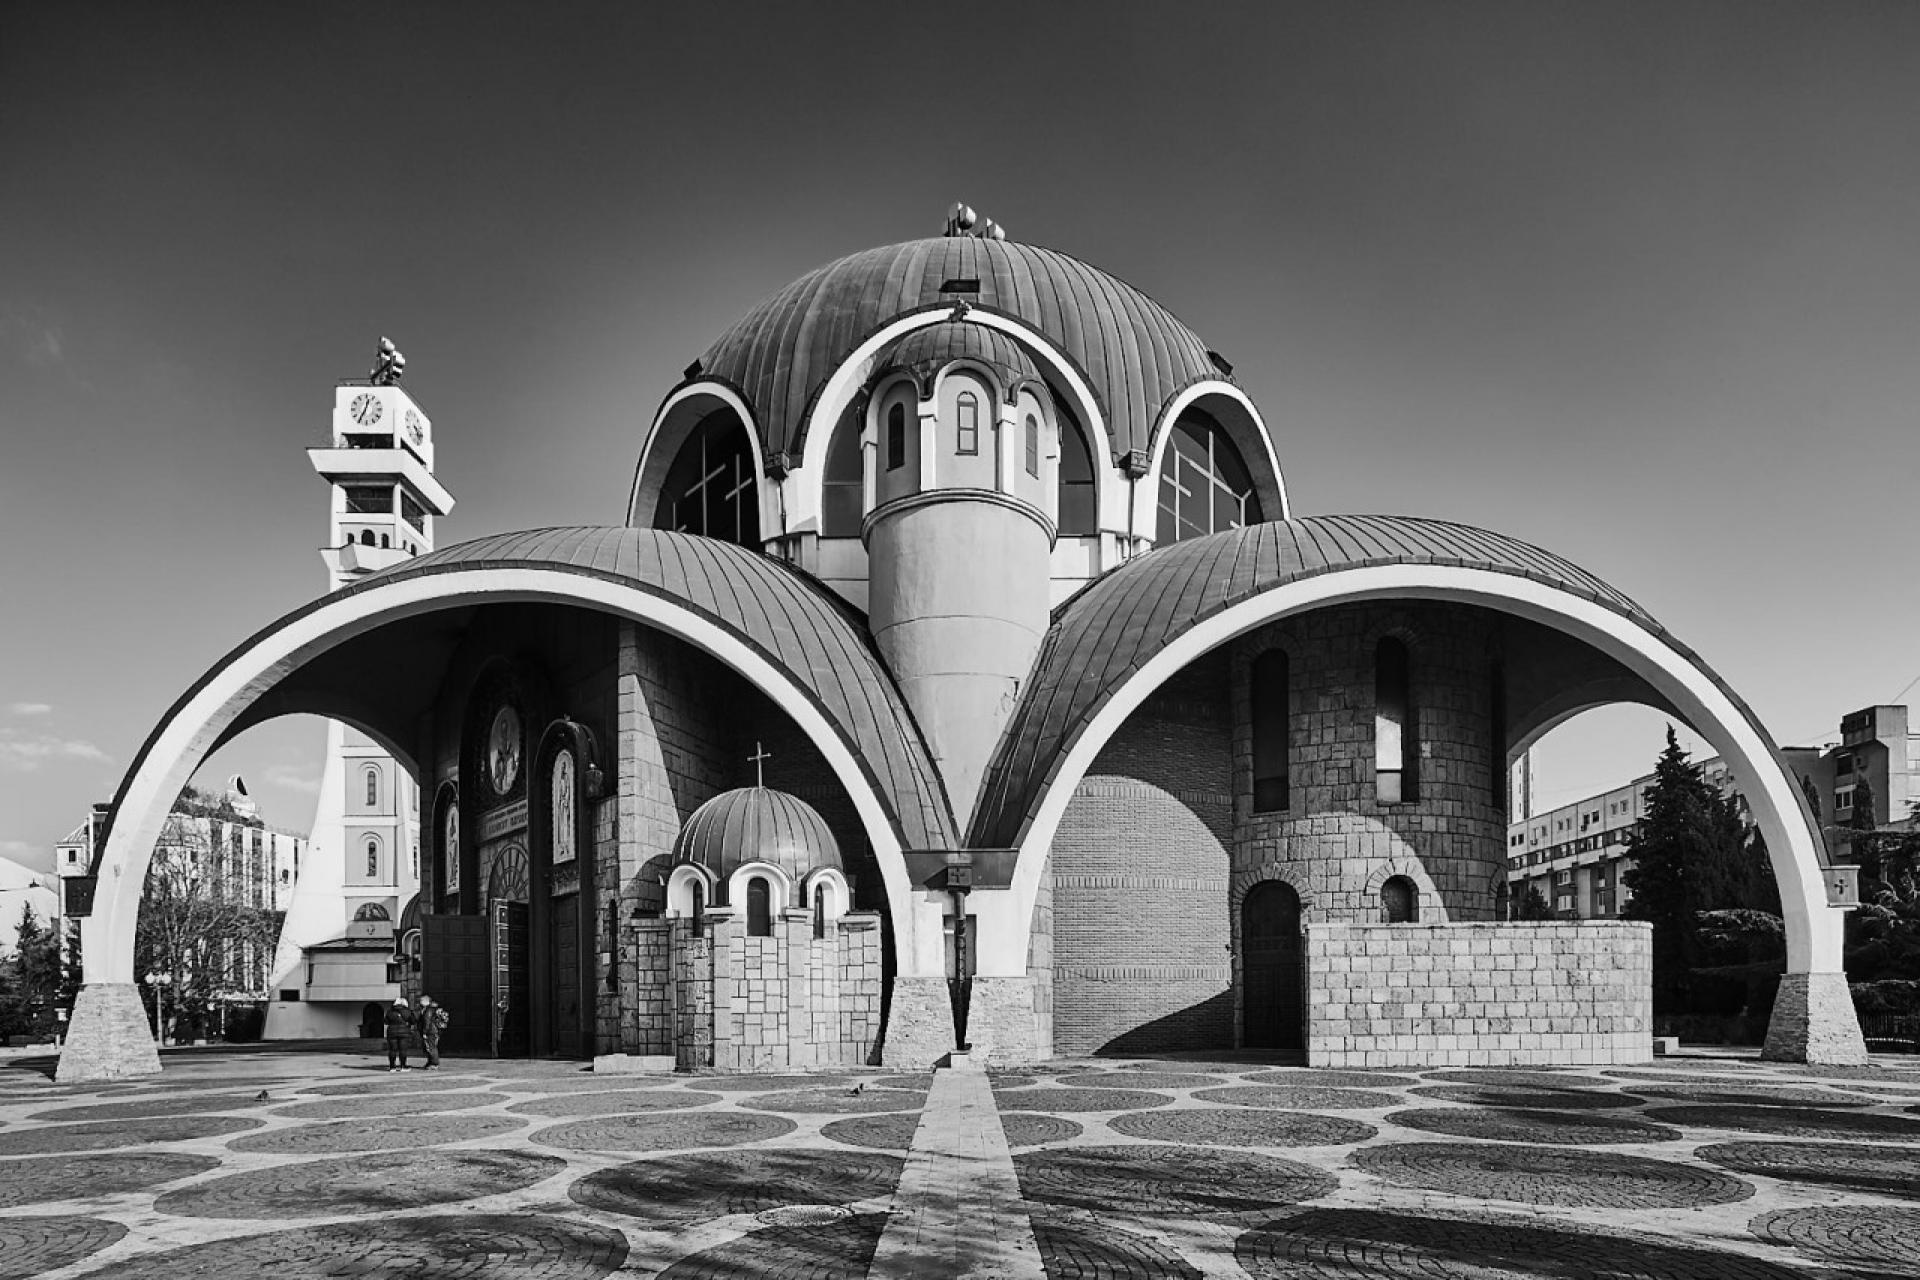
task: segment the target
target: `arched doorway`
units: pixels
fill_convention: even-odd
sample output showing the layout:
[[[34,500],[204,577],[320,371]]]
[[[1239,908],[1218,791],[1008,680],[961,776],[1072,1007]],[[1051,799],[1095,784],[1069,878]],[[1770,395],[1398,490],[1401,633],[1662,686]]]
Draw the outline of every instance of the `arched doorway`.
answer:
[[[1246,1048],[1272,1050],[1284,1055],[1304,1056],[1304,988],[1299,897],[1292,887],[1280,881],[1266,881],[1254,886],[1242,901],[1241,932],[1243,963],[1243,1041]]]
[[[530,870],[525,850],[516,844],[499,855],[489,879],[487,899],[494,978],[493,1048],[496,1057],[524,1057],[530,1054],[530,1007],[531,1003],[529,906]]]

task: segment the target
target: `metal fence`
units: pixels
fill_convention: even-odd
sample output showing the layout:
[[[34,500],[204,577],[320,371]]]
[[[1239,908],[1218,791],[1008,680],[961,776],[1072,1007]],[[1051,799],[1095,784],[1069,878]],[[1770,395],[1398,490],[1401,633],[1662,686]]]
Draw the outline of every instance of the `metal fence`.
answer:
[[[1861,1029],[1870,1052],[1889,1053],[1920,1053],[1920,1016],[1906,1015],[1872,1015],[1860,1017]]]

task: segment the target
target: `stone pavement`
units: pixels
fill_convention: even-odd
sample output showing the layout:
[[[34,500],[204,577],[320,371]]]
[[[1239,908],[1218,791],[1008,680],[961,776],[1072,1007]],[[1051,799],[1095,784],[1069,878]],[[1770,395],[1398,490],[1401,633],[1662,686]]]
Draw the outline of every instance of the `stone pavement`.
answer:
[[[600,1280],[606,1276],[731,1277],[999,1276],[1488,1280],[1523,1277],[1689,1280],[1920,1277],[1920,1060],[1886,1057],[1865,1068],[1799,1068],[1732,1056],[1693,1056],[1642,1068],[1365,1072],[1276,1068],[1251,1060],[1061,1062],[1025,1072],[906,1074],[872,1071],[757,1076],[595,1077],[574,1063],[452,1060],[443,1072],[389,1075],[372,1053],[178,1051],[158,1078],[83,1086],[55,1086],[31,1060],[0,1066],[0,1280],[229,1276]]]

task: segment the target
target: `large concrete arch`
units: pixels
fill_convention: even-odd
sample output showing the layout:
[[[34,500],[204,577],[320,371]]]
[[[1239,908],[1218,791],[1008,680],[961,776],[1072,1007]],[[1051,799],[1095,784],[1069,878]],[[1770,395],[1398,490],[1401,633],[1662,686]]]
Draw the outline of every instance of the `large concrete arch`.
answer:
[[[204,758],[256,704],[307,663],[378,627],[437,611],[500,603],[554,603],[595,609],[659,629],[701,649],[747,679],[802,728],[847,788],[880,866],[895,935],[898,972],[903,977],[944,977],[944,956],[939,909],[910,891],[901,832],[846,731],[800,683],[741,634],[710,615],[632,583],[551,567],[478,565],[378,580],[328,598],[269,627],[220,662],[169,710],[141,748],[119,789],[101,864],[94,913],[84,924],[85,978],[59,1073],[63,1081],[157,1072],[158,1060],[134,986],[134,936],[142,890],[156,840],[177,794]]]
[[[1476,606],[1530,620],[1580,641],[1624,666],[1724,755],[1741,778],[1751,780],[1747,799],[1768,846],[1782,899],[1789,967],[1767,1047],[1770,1056],[1826,1061],[1861,1061],[1865,1050],[1847,993],[1841,955],[1845,909],[1829,906],[1822,846],[1807,817],[1799,786],[1751,715],[1698,661],[1667,638],[1613,607],[1535,579],[1489,569],[1430,563],[1397,563],[1341,569],[1286,581],[1203,618],[1134,665],[1067,737],[1016,837],[1016,869],[1005,901],[980,900],[980,972],[1005,977],[1024,977],[1027,935],[1051,842],[1075,788],[1110,738],[1151,693],[1189,663],[1241,634],[1284,617],[1344,603],[1416,598]]]

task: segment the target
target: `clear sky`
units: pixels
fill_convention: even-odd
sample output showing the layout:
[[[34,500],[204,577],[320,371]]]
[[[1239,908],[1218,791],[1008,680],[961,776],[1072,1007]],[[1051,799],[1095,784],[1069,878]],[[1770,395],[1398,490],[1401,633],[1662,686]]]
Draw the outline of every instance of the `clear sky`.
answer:
[[[1849,709],[1895,698],[1920,671],[1914,492],[1920,371],[1920,4],[1326,2],[1314,4],[613,6],[90,4],[0,6],[0,835],[0,854],[42,865],[91,800],[107,798],[157,717],[221,654],[322,589],[326,496],[302,452],[326,433],[335,380],[364,374],[382,333],[409,355],[408,387],[436,419],[441,477],[460,500],[439,541],[554,523],[619,523],[642,429],[682,368],[747,307],[805,270],[855,249],[933,233],[959,197],[1029,241],[1069,251],[1144,288],[1224,353],[1272,426],[1298,512],[1406,512],[1478,523],[1548,545],[1631,593],[1732,682],[1779,738],[1816,741]],[[307,823],[320,739],[311,722],[255,730],[204,772],[246,772],[272,821]],[[1661,721],[1621,711],[1545,753],[1542,801],[1623,780],[1652,762]]]

